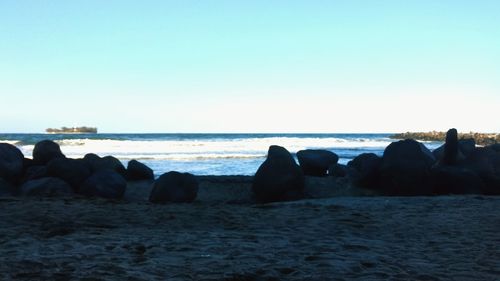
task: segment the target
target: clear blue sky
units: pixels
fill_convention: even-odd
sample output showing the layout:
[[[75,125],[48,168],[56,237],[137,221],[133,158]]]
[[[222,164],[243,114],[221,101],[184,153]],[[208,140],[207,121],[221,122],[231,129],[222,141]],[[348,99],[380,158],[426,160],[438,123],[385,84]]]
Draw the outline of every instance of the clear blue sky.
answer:
[[[98,126],[101,132],[390,132],[414,130],[443,130],[454,126],[463,131],[500,131],[500,1],[421,0],[413,1],[363,1],[357,0],[335,1],[133,1],[1,0],[0,5],[0,132],[41,132],[47,127],[81,125]]]

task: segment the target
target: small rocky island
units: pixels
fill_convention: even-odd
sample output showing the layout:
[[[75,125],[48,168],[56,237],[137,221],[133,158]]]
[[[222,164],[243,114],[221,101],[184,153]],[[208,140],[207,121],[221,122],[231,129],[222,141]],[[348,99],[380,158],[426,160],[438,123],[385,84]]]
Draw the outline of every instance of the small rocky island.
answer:
[[[77,133],[75,134],[82,133],[93,133],[93,134],[97,133],[97,128],[95,127],[89,127],[83,126],[81,127],[61,127],[60,129],[54,128],[48,128],[44,131],[46,131],[46,133],[65,134],[70,134]]]

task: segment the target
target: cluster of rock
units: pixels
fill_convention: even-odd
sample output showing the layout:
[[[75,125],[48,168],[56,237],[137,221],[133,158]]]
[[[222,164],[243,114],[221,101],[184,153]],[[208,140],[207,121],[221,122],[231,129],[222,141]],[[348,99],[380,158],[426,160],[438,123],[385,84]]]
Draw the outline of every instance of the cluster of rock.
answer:
[[[417,196],[459,194],[473,194],[500,195],[500,144],[477,148],[474,139],[458,139],[457,129],[452,129],[447,132],[445,144],[432,152],[421,143],[412,139],[401,140],[390,144],[385,150],[382,157],[372,153],[364,153],[356,157],[346,165],[337,164],[338,157],[333,152],[322,150],[304,150],[297,153],[300,167],[295,161],[289,152],[284,148],[274,146],[270,148],[267,159],[261,166],[255,176],[253,187],[257,200],[265,202],[301,198],[304,187],[304,176],[324,176],[343,177],[347,178],[352,186],[374,191],[378,194],[390,196]]]
[[[401,133],[390,136],[390,138],[395,139],[413,139],[423,141],[445,141],[447,134],[447,132],[430,131],[432,132],[411,132]],[[460,140],[465,139],[474,139],[476,144],[485,146],[500,143],[500,134],[490,133],[480,133],[471,132],[467,133],[458,133],[458,137]]]
[[[90,197],[97,197],[109,199],[122,199],[126,190],[128,181],[154,180],[153,170],[136,160],[129,161],[126,168],[118,159],[112,156],[101,157],[91,153],[87,154],[81,159],[74,159],[68,158],[62,153],[58,144],[49,140],[44,140],[36,144],[33,151],[33,159],[26,158],[18,148],[10,144],[0,142],[0,195],[39,196],[65,196],[80,195]],[[150,197],[150,202],[190,202],[195,199],[198,186],[196,179],[193,175],[170,172],[163,175],[155,181]]]
[[[251,182],[253,199],[258,202],[269,202],[300,199],[306,197],[305,190],[306,182],[312,178],[343,178],[354,188],[369,190],[371,194],[394,196],[418,196],[456,194],[473,194],[500,195],[500,144],[478,147],[473,139],[459,139],[456,129],[447,131],[445,144],[432,152],[421,143],[412,139],[400,140],[387,146],[382,156],[371,153],[363,153],[345,165],[338,164],[339,157],[334,152],[323,150],[302,150],[297,152],[298,165],[289,151],[282,147],[273,145],[269,149],[266,160],[261,164]],[[5,143],[0,143],[0,195],[42,196],[77,195],[115,199],[122,199],[127,187],[127,181],[148,180],[154,182],[148,200],[153,203],[182,202],[192,202],[198,197],[199,179],[190,173],[167,172],[154,181],[153,171],[145,165],[135,160],[129,161],[126,169],[119,160],[111,156],[101,157],[91,153],[80,159],[71,159],[64,156],[58,144],[52,141],[47,140],[36,143],[33,153],[33,159],[27,159],[15,146]]]

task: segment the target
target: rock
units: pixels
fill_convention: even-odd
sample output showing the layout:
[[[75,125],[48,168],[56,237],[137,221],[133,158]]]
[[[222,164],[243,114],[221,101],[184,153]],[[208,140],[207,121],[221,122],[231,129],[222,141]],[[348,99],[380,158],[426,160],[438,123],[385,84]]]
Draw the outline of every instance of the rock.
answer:
[[[433,154],[422,144],[412,139],[405,140],[391,143],[385,150],[382,159],[382,163],[380,169],[380,187],[385,195],[427,195],[432,194],[432,190],[430,170],[435,161]]]
[[[46,166],[38,165],[35,165],[28,167],[24,173],[24,174],[21,181],[24,182],[26,182],[32,180],[39,179],[45,177],[47,177],[47,168]]]
[[[0,197],[6,196],[10,196],[14,194],[15,192],[15,188],[13,185],[2,178],[0,178]]]
[[[123,164],[116,158],[112,156],[106,156],[101,158],[98,156],[94,154],[87,154],[84,158],[85,162],[87,162],[90,166],[93,172],[95,172],[105,170],[109,170],[114,171],[118,173],[124,177],[126,176],[126,170]]]
[[[6,143],[0,143],[0,177],[7,181],[14,182],[18,180],[22,176],[23,168],[23,163],[24,157],[22,153],[18,148],[13,145]]]
[[[450,129],[446,134],[446,138],[444,146],[444,151],[443,156],[441,159],[442,164],[447,165],[453,165],[457,163],[458,153],[459,153],[458,140],[458,133],[456,129]]]
[[[33,150],[33,159],[36,165],[44,165],[46,164],[53,159],[58,158],[63,158],[65,157],[63,153],[61,152],[60,147],[58,144],[50,140],[44,140],[37,143],[36,144]]]
[[[488,147],[478,147],[465,159],[461,166],[465,168],[469,169],[476,173],[484,182],[484,187],[483,194],[493,195],[500,194],[500,154],[494,150]]]
[[[490,149],[491,149],[497,152],[498,153],[500,153],[500,143],[496,143],[498,144],[493,144],[486,147]]]
[[[372,189],[376,189],[379,184],[379,177],[380,169],[382,162],[382,158],[373,153],[362,153],[349,162],[347,172],[349,177],[355,186]]]
[[[473,138],[469,138],[467,139],[462,139],[458,141],[458,144],[460,152],[464,155],[464,158],[469,156],[474,150],[476,148],[476,144],[474,139]]]
[[[478,175],[472,171],[464,168],[449,166],[437,166],[432,168],[433,193],[438,195],[457,194],[479,194],[483,193],[484,187],[484,183]]]
[[[198,181],[194,175],[187,173],[180,173],[175,171],[171,171],[160,176],[154,183],[149,199],[150,202],[155,203],[164,203],[169,202],[180,203],[191,202],[195,200],[197,196],[199,185]]]
[[[339,163],[331,165],[330,166],[328,169],[328,175],[334,177],[345,177],[347,174],[347,166],[342,164],[337,164]]]
[[[81,186],[79,192],[80,194],[91,197],[100,197],[108,199],[121,199],[124,195],[126,189],[127,183],[125,179],[121,175],[114,171],[110,170],[100,170],[91,175]]]
[[[296,163],[291,154],[283,147],[273,145],[269,149],[267,158],[258,169],[254,177],[252,189],[258,202],[267,202],[298,199],[303,197],[304,183],[304,175],[301,168]]]
[[[20,189],[20,195],[25,196],[65,196],[73,194],[73,190],[71,186],[67,183],[59,178],[51,177],[47,177],[28,181],[23,184]]]
[[[132,160],[128,162],[126,174],[126,178],[129,180],[149,180],[154,179],[154,177],[153,170],[144,164],[135,160]]]
[[[60,158],[56,158],[47,163],[47,174],[50,176],[59,178],[69,183],[77,192],[79,187],[91,174],[90,170],[84,161],[80,159]]]
[[[324,150],[316,150],[308,149],[306,150],[301,150],[297,152],[297,156],[299,164],[303,171],[305,175],[316,176],[326,176],[328,169],[331,165],[336,164],[339,158],[336,154],[330,151]]]

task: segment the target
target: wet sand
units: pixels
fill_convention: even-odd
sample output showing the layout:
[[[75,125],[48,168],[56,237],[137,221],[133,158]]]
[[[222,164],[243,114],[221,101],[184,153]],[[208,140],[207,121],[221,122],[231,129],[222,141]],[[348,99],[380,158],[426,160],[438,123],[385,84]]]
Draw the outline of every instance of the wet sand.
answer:
[[[500,276],[500,198],[479,196],[447,196],[443,197],[343,197],[268,204],[225,204],[199,201],[192,204],[153,205],[145,202],[110,201],[95,199],[42,199],[0,198],[0,280],[277,280],[498,280]]]

